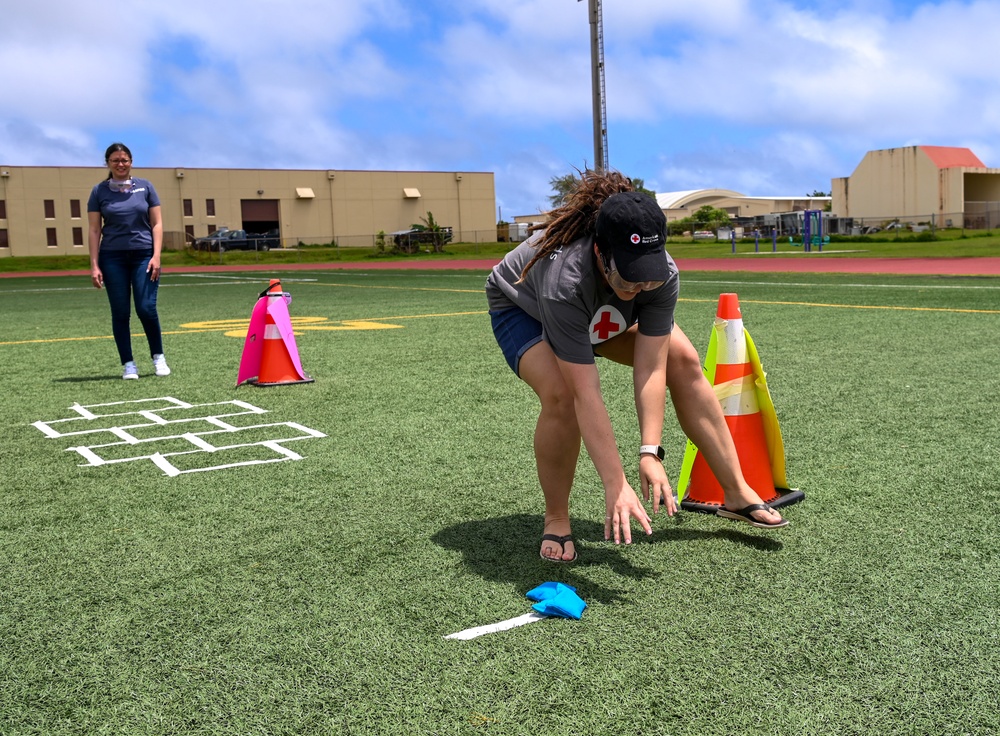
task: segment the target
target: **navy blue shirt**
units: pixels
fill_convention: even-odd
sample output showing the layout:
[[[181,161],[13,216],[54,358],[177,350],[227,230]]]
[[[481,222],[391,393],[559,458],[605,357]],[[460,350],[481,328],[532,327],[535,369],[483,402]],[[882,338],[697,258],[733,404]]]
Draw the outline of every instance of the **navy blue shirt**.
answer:
[[[155,190],[149,181],[132,176],[133,186],[129,192],[118,192],[111,190],[108,179],[96,185],[93,189],[88,202],[88,212],[100,212],[103,221],[100,249],[107,250],[151,249],[153,245],[152,231],[149,219],[149,209],[160,205],[160,201]]]

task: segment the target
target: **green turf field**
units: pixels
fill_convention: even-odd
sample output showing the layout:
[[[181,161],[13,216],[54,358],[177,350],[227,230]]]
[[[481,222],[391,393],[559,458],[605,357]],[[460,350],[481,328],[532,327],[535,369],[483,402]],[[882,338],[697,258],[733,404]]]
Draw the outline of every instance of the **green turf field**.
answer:
[[[542,506],[530,450],[536,399],[508,370],[491,336],[479,272],[298,272],[283,274],[303,364],[316,383],[272,388],[234,387],[247,321],[266,274],[168,274],[159,294],[171,377],[154,378],[142,336],[134,339],[142,379],[121,381],[106,299],[85,277],[0,280],[0,362],[4,384],[0,513],[0,734],[988,734],[1000,731],[996,699],[1000,665],[998,484],[1000,279],[685,273],[677,320],[703,352],[720,291],[736,291],[765,368],[785,439],[789,482],[807,493],[805,503],[785,509],[791,527],[770,533],[696,513],[654,518],[654,535],[621,548],[602,541],[603,493],[588,458],[581,459],[573,511],[580,563],[561,567],[538,559]],[[549,579],[574,585],[588,605],[581,621],[551,619],[467,641],[445,640],[448,634],[530,613],[526,591]],[[630,478],[635,482],[637,435],[628,369],[602,363],[602,378]],[[685,441],[670,414],[664,439],[669,476],[675,483]]]

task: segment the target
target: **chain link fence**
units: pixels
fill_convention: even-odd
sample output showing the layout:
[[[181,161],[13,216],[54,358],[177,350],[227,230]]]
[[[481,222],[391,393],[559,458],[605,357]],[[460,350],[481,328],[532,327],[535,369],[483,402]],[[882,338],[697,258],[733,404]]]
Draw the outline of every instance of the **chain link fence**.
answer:
[[[233,249],[204,248],[188,243],[187,248],[207,262],[224,263],[227,257],[237,253],[253,253],[257,262],[272,262],[279,260],[290,262],[305,262],[315,260],[309,256],[310,252],[323,251],[325,259],[336,261],[343,256],[355,260],[360,256],[372,256],[442,252],[447,252],[449,246],[460,246],[463,253],[478,254],[480,244],[494,244],[500,242],[497,229],[453,231],[449,226],[438,231],[411,230],[363,235],[340,236],[331,240],[328,236],[303,236],[295,238],[278,237],[276,241],[270,240],[267,247],[257,247],[261,241],[249,240],[247,248]]]
[[[893,231],[918,233],[935,231],[941,229],[982,230],[988,231],[1000,227],[1000,202],[968,202],[966,212],[900,216],[891,214],[860,217],[840,217],[828,212],[819,213],[822,223],[822,234],[827,235],[860,236]],[[801,236],[805,228],[806,212],[795,212],[734,219],[733,225],[745,233],[758,232],[762,235]],[[814,223],[811,231],[815,234],[816,228]]]

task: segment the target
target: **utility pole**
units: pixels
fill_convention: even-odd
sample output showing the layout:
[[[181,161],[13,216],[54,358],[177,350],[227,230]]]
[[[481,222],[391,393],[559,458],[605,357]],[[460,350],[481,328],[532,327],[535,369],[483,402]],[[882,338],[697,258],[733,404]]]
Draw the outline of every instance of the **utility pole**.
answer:
[[[607,117],[605,99],[604,45],[601,0],[588,0],[591,44],[594,147],[594,169],[598,171],[606,171],[609,166],[607,146]]]

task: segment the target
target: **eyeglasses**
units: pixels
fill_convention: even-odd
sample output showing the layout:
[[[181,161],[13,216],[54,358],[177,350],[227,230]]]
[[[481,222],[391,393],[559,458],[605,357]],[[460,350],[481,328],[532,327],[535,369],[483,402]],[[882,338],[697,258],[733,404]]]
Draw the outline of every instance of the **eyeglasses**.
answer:
[[[613,289],[625,292],[644,291],[654,290],[664,285],[665,281],[654,281],[630,282],[623,279],[619,274],[612,255],[609,263],[602,252],[601,258],[604,271],[609,283]]]
[[[121,165],[129,165],[132,161],[129,159],[109,159],[109,164],[114,166]]]

